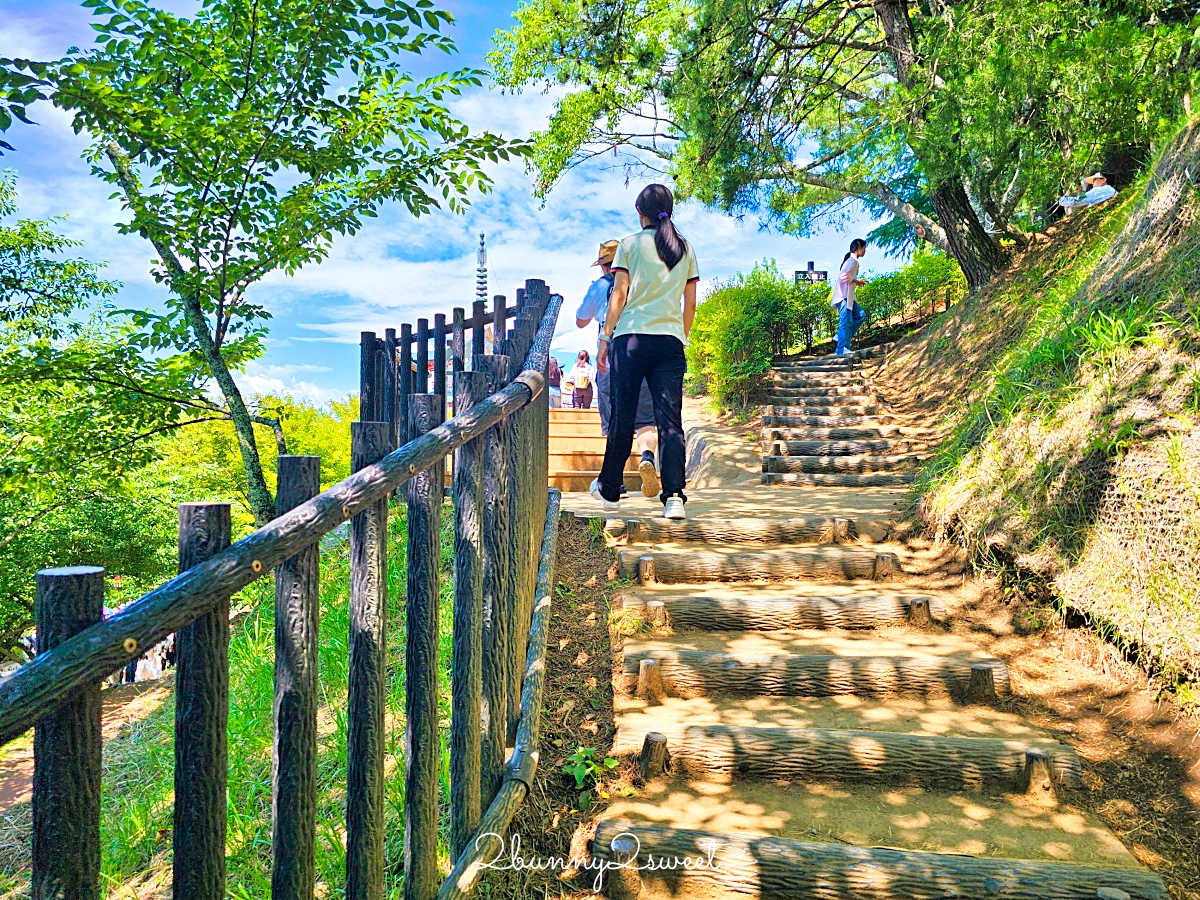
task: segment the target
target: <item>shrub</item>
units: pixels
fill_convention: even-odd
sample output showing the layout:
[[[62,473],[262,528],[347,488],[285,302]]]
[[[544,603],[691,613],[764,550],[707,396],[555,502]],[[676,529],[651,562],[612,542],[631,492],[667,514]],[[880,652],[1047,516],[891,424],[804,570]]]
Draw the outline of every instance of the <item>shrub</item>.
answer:
[[[856,299],[868,314],[859,333],[864,336],[888,323],[895,316],[907,317],[916,308],[917,312],[934,297],[955,303],[966,296],[967,286],[958,264],[952,257],[937,251],[919,251],[906,266],[894,272],[869,279],[867,284],[858,289]]]
[[[754,267],[749,275],[739,275],[731,281],[717,284],[698,307],[688,349],[689,372],[693,385],[707,389],[719,403],[726,406],[745,405],[758,375],[769,368],[775,355],[785,352],[803,336],[801,312],[810,290],[799,288],[780,273],[774,261],[765,261]]]
[[[760,374],[770,367],[774,356],[793,350],[811,351],[818,342],[834,338],[838,321],[830,303],[832,286],[826,283],[797,284],[780,273],[774,261],[762,261],[747,275],[740,274],[730,281],[716,284],[698,307],[688,350],[689,378],[692,389],[706,390],[724,407],[745,406]],[[966,295],[966,282],[955,260],[942,252],[919,252],[902,270],[873,278],[857,291],[857,300],[868,314],[860,333],[860,341],[886,326],[894,317],[920,311],[933,296],[955,303]]]

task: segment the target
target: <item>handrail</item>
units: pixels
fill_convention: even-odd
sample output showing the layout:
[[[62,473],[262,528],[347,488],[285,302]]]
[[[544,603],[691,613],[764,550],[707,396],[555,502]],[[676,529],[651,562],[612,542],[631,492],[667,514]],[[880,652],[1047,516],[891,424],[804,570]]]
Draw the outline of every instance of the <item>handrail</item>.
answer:
[[[99,681],[154,644],[196,620],[214,607],[217,599],[235,593],[395,490],[498,422],[531,403],[544,389],[543,374],[563,297],[552,294],[518,376],[503,389],[360,471],[146,594],[115,615],[84,630],[47,653],[40,654],[0,682],[0,747],[22,734],[78,687]]]

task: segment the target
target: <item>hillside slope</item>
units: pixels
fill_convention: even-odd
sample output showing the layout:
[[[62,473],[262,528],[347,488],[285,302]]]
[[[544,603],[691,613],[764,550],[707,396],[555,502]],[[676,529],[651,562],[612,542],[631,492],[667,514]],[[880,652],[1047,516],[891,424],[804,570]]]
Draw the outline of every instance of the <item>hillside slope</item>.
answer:
[[[1200,121],[1192,121],[1166,146],[1151,174],[1108,205],[1073,216],[1037,238],[994,284],[902,342],[885,370],[889,394],[942,418],[948,436],[917,481],[917,514],[931,531],[965,546],[981,565],[999,564],[1027,588],[1051,591],[1168,681],[1182,683],[1200,678],[1200,328],[1200,202],[1193,179],[1200,174]]]

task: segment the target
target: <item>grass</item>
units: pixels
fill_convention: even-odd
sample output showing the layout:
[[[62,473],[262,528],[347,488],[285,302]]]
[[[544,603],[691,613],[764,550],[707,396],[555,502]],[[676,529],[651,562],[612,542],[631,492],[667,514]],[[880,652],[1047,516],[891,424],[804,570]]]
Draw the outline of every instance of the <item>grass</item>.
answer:
[[[1196,482],[1200,418],[1200,202],[1187,193],[1171,217],[1161,218],[1162,198],[1143,204],[1145,190],[1157,191],[1191,160],[1167,154],[1157,174],[1129,187],[1115,203],[1061,223],[1050,240],[1037,243],[987,289],[956,307],[898,352],[889,375],[894,390],[945,424],[947,436],[914,485],[924,522],[935,532],[966,547],[980,567],[1001,572],[1007,585],[1080,611],[1102,635],[1175,686],[1200,677],[1200,495],[1188,487]]]
[[[274,614],[274,581],[267,577],[248,587],[233,603],[245,610],[234,622],[230,647],[230,683],[227,862],[229,897],[250,900],[270,895],[271,782]],[[172,817],[174,694],[155,711],[130,725],[104,748],[102,812],[102,876],[109,898],[156,896],[155,886],[169,882]],[[349,542],[344,542],[321,555],[319,664],[317,876],[319,897],[341,896],[345,879],[344,845],[349,607]],[[394,505],[390,519],[388,557],[388,730],[385,789],[387,897],[399,898],[402,886],[404,794],[404,610],[406,561],[403,505]],[[442,595],[439,639],[440,719],[448,724],[450,715],[449,676],[452,599],[452,517],[448,506],[442,516]],[[448,727],[440,735],[442,807],[448,808]],[[0,886],[12,894],[28,882],[28,872],[15,871],[0,876]],[[440,863],[448,862],[447,823],[443,821],[438,841]]]

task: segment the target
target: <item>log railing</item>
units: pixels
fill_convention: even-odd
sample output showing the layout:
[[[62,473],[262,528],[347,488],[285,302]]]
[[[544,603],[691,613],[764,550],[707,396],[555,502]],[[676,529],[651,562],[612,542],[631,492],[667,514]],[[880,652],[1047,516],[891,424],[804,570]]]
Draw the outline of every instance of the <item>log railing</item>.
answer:
[[[548,399],[545,383],[550,344],[563,299],[537,280],[527,282],[511,309],[500,296],[489,314],[484,303],[427,322],[362,337],[360,420],[352,424],[352,475],[320,493],[318,457],[279,457],[276,519],[231,545],[228,504],[185,504],[180,507],[180,575],[103,620],[103,570],[90,566],[39,572],[36,615],[39,654],[0,683],[0,743],[35,728],[31,894],[37,900],[93,900],[100,897],[100,681],[174,631],[177,647],[173,891],[175,898],[224,900],[228,691],[229,599],[235,592],[274,571],[276,581],[272,863],[273,898],[312,898],[315,884],[319,539],[343,523],[351,522],[346,873],[346,898],[380,900],[384,895],[384,769],[387,644],[386,555],[389,499],[395,494],[407,504],[406,680],[404,898],[461,897],[475,886],[493,834],[503,833],[529,789],[538,761],[539,716],[558,517],[558,492],[547,489]],[[454,544],[450,828],[454,873],[444,885],[438,871],[438,651],[439,541],[446,457],[453,454]],[[447,421],[445,390],[452,387],[454,416]]]

